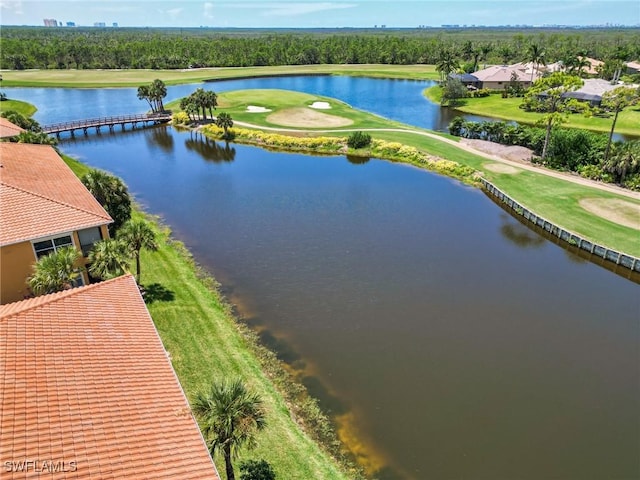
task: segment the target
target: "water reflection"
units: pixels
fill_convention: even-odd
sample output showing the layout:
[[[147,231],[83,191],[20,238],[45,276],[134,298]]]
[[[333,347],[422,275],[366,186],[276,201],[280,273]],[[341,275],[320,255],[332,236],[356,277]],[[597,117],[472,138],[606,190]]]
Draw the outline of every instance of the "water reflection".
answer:
[[[155,147],[159,148],[166,153],[173,153],[174,149],[174,140],[172,135],[168,131],[168,127],[164,126],[153,128],[150,131],[150,135],[146,135],[145,138],[149,146]]]
[[[361,165],[365,164],[370,161],[370,157],[364,157],[351,155],[347,155],[346,157],[349,162],[350,163],[356,165]]]
[[[224,146],[213,140],[198,132],[191,132],[190,137],[185,142],[185,146],[188,150],[196,153],[205,160],[217,163],[234,162],[236,155],[236,151],[235,147],[230,146],[229,142],[225,142]]]
[[[531,230],[531,229],[506,215],[501,216],[505,223],[500,227],[500,231],[504,238],[516,245],[523,248],[538,248],[544,245],[545,239]]]

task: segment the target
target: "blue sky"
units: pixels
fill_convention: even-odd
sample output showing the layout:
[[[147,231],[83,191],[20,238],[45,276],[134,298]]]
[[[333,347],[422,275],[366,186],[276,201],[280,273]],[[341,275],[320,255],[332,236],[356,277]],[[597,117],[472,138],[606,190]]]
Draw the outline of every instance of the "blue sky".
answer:
[[[530,1],[512,0],[448,0],[277,0],[271,1],[249,0],[171,0],[167,1],[149,0],[0,0],[0,24],[5,25],[43,25],[43,18],[53,18],[64,23],[72,21],[79,25],[92,25],[96,22],[104,22],[109,25],[116,21],[120,26],[229,27],[279,28],[286,27],[371,27],[382,24],[393,27],[439,26],[443,24],[490,25],[522,24],[533,25],[558,24],[570,25],[619,24],[640,26],[640,1],[596,0],[534,0]]]

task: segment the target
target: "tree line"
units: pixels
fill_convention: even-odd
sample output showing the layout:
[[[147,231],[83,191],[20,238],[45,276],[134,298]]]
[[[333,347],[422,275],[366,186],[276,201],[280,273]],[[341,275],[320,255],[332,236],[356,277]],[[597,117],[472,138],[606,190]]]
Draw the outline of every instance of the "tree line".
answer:
[[[118,68],[173,69],[194,67],[299,65],[322,64],[436,64],[447,53],[466,62],[470,70],[486,63],[510,63],[524,60],[524,54],[534,43],[545,51],[547,60],[554,61],[581,55],[603,59],[614,58],[626,61],[640,58],[640,34],[637,29],[611,29],[567,31],[534,29],[521,31],[509,30],[378,30],[285,31],[279,32],[262,30],[231,33],[225,30],[194,29],[119,29],[19,27],[3,27],[0,52],[0,67],[4,69],[113,69]]]

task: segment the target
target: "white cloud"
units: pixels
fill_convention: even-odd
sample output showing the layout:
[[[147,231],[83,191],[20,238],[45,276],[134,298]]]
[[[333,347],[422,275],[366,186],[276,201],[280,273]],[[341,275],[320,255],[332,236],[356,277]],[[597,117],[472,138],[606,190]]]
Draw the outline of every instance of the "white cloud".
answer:
[[[162,10],[158,10],[158,12],[164,15],[166,15],[174,19],[179,16],[182,12],[184,8],[171,8],[173,9]]]
[[[203,14],[205,18],[210,19],[214,19],[213,10],[214,5],[210,2],[206,2],[203,6],[204,10]]]
[[[23,14],[22,4],[22,0],[0,0],[0,9],[8,10],[15,14],[19,15]]]
[[[233,4],[233,9],[241,9],[262,10],[261,16],[269,17],[276,16],[294,16],[303,15],[325,11],[332,10],[353,8],[359,6],[354,3],[318,2],[292,2],[252,3],[243,3]]]

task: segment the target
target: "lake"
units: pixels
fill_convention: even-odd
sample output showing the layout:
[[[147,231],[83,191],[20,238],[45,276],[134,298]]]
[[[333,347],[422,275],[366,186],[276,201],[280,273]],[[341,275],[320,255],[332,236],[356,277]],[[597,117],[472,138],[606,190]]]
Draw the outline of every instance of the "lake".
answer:
[[[571,479],[638,478],[640,442],[639,286],[576,256],[539,236],[500,209],[480,191],[414,167],[377,160],[354,164],[343,157],[320,157],[271,152],[248,146],[218,143],[167,126],[121,133],[83,136],[61,142],[60,150],[123,177],[138,200],[152,213],[160,214],[201,263],[223,284],[224,291],[267,344],[297,371],[300,379],[338,421],[342,435],[380,479]]]
[[[250,147],[212,142],[166,127],[82,137],[61,142],[61,150],[121,176],[149,212],[160,214],[201,263],[221,281],[225,292],[269,346],[298,371],[299,377],[339,423],[342,436],[362,454],[361,460],[383,479],[530,479],[551,478],[574,479],[639,478],[640,304],[637,285],[576,256],[544,239],[501,210],[479,191],[425,171],[375,159],[359,165],[341,157],[317,157],[269,152]],[[389,118],[425,128],[444,129],[449,120],[439,117],[441,110],[420,95],[431,82],[335,77],[287,77],[239,80],[170,87],[167,101],[187,95],[199,86],[219,92],[247,88],[282,88],[329,96]],[[40,107],[34,118],[43,123],[146,111],[146,103],[137,99],[135,89],[8,89],[11,97],[29,101]]]

